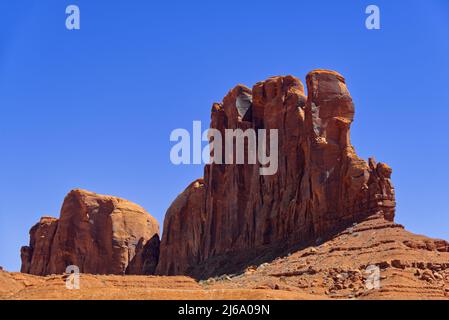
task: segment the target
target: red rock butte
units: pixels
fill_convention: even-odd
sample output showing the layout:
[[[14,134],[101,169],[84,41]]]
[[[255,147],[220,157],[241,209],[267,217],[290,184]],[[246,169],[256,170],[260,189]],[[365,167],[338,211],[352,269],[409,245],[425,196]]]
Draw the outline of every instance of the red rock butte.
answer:
[[[279,166],[276,174],[262,177],[259,173],[260,166],[248,164],[238,165],[210,164],[204,168],[204,179],[200,179],[191,184],[171,205],[166,214],[157,273],[163,275],[177,275],[186,274],[201,278],[226,272],[232,272],[263,251],[274,257],[290,246],[299,246],[322,241],[348,226],[374,214],[380,215],[387,220],[393,221],[395,210],[394,188],[390,180],[392,171],[386,164],[376,163],[372,158],[367,162],[358,157],[350,141],[350,126],[354,119],[354,105],[343,76],[334,71],[316,70],[308,74],[306,80],[308,95],[304,94],[304,87],[300,80],[292,76],[277,76],[255,84],[252,90],[239,84],[225,96],[222,103],[215,103],[212,108],[211,128],[217,129],[224,135],[224,129],[277,129],[279,137]],[[252,96],[252,105],[243,118],[236,107],[236,100],[243,94]]]

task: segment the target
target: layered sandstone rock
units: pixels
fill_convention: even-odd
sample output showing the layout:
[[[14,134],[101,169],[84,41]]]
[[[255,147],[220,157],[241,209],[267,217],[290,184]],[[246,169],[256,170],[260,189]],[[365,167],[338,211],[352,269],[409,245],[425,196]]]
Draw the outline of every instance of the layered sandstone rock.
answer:
[[[395,203],[394,190],[390,180],[392,170],[386,165],[370,159],[368,163],[357,156],[350,142],[350,126],[354,118],[354,106],[343,77],[334,71],[316,70],[307,75],[307,98],[301,81],[291,76],[270,78],[255,85],[252,90],[240,85],[229,92],[222,102],[214,104],[212,109],[211,128],[219,130],[225,136],[224,129],[277,129],[279,138],[278,171],[273,175],[260,176],[260,164],[229,165],[213,163],[205,167],[204,180],[195,181],[178,197],[167,211],[161,245],[161,258],[157,270],[159,274],[186,274],[202,277],[221,272],[231,265],[237,266],[262,249],[269,247],[274,253],[287,245],[305,245],[329,237],[351,224],[376,213],[391,222],[394,218]]]
[[[30,245],[21,249],[22,265],[21,272],[37,275],[60,274],[65,272],[67,267],[71,265],[77,266],[82,273],[101,274],[154,274],[159,255],[159,223],[141,207],[126,200],[109,196],[105,196],[82,190],[73,190],[65,198],[59,219],[44,217],[30,230]]]

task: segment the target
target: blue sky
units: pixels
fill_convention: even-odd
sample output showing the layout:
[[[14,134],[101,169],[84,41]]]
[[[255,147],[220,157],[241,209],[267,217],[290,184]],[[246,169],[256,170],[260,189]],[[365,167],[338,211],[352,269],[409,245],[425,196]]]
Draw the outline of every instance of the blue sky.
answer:
[[[445,0],[399,1],[233,1],[157,1],[50,0],[44,1],[6,0],[0,2],[0,265],[12,271],[20,269],[19,247],[28,244],[28,230],[43,215],[58,216],[63,198],[70,189],[79,188],[122,197],[140,204],[161,222],[170,203],[192,180],[202,176],[202,165],[174,167],[170,161],[170,132],[177,128],[192,128],[192,120],[201,120],[206,127],[209,123],[211,103],[218,101],[238,82],[249,86],[272,75],[294,74],[303,80],[307,72],[316,68],[335,69],[345,76],[356,105],[356,120],[352,128],[352,140],[358,154],[365,159],[372,156],[392,166],[398,201],[397,220],[413,232],[449,239],[449,216],[447,207],[449,174],[447,170],[449,101],[449,2]],[[81,31],[68,31],[65,27],[65,8],[70,4],[79,5],[81,12]],[[370,4],[379,5],[381,12],[381,30],[370,31],[365,28],[365,8]]]

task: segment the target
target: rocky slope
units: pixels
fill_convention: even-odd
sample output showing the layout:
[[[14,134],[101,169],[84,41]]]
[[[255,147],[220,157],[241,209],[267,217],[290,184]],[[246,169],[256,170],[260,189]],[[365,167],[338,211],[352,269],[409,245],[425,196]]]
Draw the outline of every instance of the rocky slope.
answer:
[[[330,237],[342,229],[373,214],[378,214],[393,222],[395,209],[394,189],[390,180],[392,171],[387,165],[370,160],[366,162],[357,156],[350,142],[350,126],[354,118],[354,106],[343,77],[334,71],[317,70],[308,74],[306,80],[308,93],[306,98],[302,82],[291,76],[271,78],[255,85],[252,90],[240,85],[231,90],[220,104],[213,104],[211,128],[220,131],[224,138],[226,129],[277,129],[279,138],[278,171],[272,175],[260,175],[261,166],[256,164],[229,165],[224,163],[224,150],[214,151],[216,162],[206,166],[204,178],[193,183],[176,199],[167,212],[164,223],[164,232],[161,244],[161,258],[157,270],[157,274],[170,275],[188,274],[197,277],[206,277],[245,262],[249,254],[253,255],[270,245],[273,256],[281,252],[281,248],[287,245],[304,245]]]
[[[402,226],[384,219],[381,215],[373,215],[361,222],[342,231],[329,241],[297,251],[293,251],[268,263],[258,264],[264,259],[263,255],[241,275],[220,278],[206,281],[207,287],[217,289],[222,288],[275,289],[293,292],[307,293],[329,298],[342,299],[449,299],[449,243],[443,240],[432,239],[407,232]]]
[[[96,274],[153,274],[157,264],[159,255],[159,223],[141,207],[126,200],[109,196],[105,196],[78,189],[70,192],[66,197],[62,206],[60,219],[44,217],[30,230],[30,245],[21,249],[22,265],[21,272],[36,275],[63,274],[68,266],[75,265],[79,268],[80,272]]]

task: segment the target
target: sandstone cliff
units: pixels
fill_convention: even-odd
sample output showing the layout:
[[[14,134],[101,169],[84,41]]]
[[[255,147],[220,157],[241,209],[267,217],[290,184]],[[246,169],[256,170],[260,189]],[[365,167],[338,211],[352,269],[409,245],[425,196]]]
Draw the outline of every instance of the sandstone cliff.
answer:
[[[66,271],[67,266],[72,265],[78,266],[81,273],[102,274],[153,274],[157,265],[159,254],[159,223],[139,206],[126,200],[109,196],[105,196],[82,190],[73,190],[65,198],[59,219],[44,217],[30,231],[30,245],[21,249],[22,266],[21,272],[36,275],[61,274]]]
[[[239,85],[229,92],[222,102],[212,105],[211,128],[218,129],[224,135],[224,129],[279,129],[279,167],[276,174],[262,177],[259,173],[260,165],[248,164],[237,165],[217,164],[213,163],[205,167],[204,178],[192,183],[171,205],[165,217],[160,260],[157,270],[157,274],[170,275],[188,274],[198,277],[205,277],[238,267],[262,250],[268,249],[274,257],[288,246],[320,242],[355,222],[374,214],[382,216],[384,220],[393,221],[395,209],[394,189],[390,180],[392,170],[385,164],[376,162],[371,158],[368,163],[357,156],[350,142],[350,126],[354,118],[354,105],[343,77],[334,71],[316,70],[307,75],[307,97],[300,80],[291,76],[274,77],[256,84],[252,89]]]

